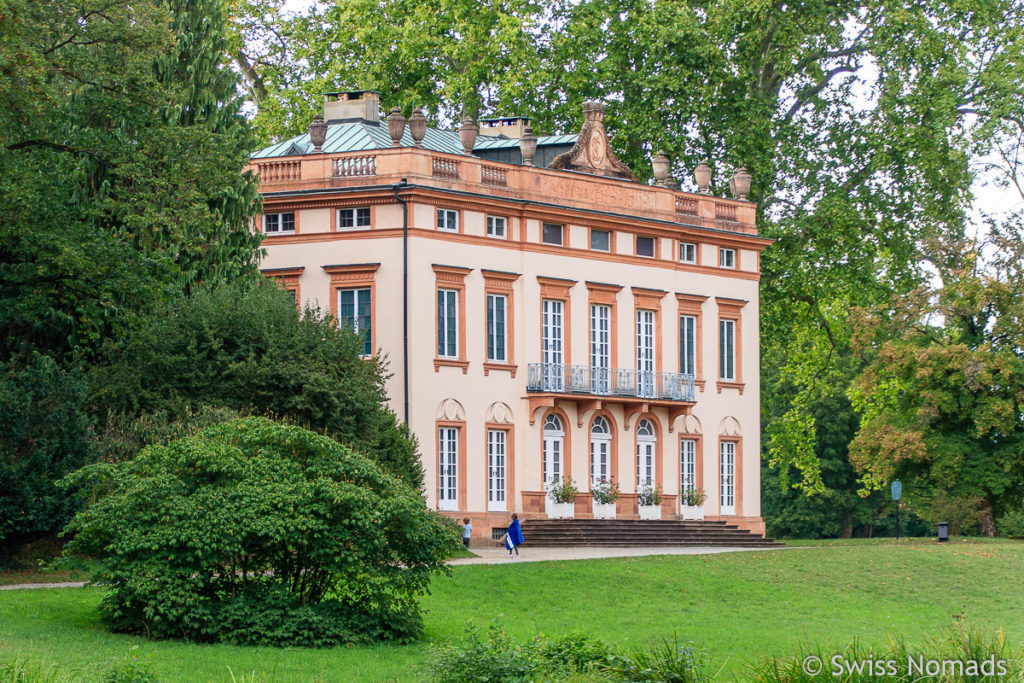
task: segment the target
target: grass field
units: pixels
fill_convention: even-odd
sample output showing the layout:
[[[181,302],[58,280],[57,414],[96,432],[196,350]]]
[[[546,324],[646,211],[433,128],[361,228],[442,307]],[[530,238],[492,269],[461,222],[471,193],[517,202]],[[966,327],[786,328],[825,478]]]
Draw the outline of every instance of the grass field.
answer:
[[[433,644],[461,639],[468,623],[484,628],[495,623],[517,637],[582,631],[627,648],[674,635],[709,654],[712,664],[742,679],[745,663],[768,655],[793,656],[804,643],[845,644],[856,637],[866,644],[884,645],[890,636],[903,636],[909,644],[921,643],[963,617],[980,630],[991,632],[1002,627],[1013,650],[1024,651],[1024,543],[957,541],[942,545],[931,542],[859,542],[853,541],[774,551],[698,556],[670,556],[567,562],[516,563],[454,567],[452,576],[435,579],[432,594],[425,598],[427,639],[414,645],[341,648],[320,651],[195,645],[108,634],[99,624],[96,607],[102,593],[96,588],[0,592],[0,658],[22,656],[58,664],[62,671],[94,680],[107,670],[130,659],[151,663],[163,681],[225,681],[255,671],[261,680],[290,681],[416,680],[424,675]]]

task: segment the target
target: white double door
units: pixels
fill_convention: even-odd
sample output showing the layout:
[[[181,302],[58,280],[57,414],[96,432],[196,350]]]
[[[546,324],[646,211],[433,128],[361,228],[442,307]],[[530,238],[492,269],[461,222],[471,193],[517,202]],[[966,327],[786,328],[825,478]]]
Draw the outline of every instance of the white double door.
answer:
[[[722,515],[735,515],[735,466],[736,444],[732,442],[722,442],[720,456],[720,506]]]
[[[488,511],[507,511],[506,494],[506,481],[507,473],[506,450],[507,432],[503,430],[493,429],[487,431],[488,465]]]
[[[553,485],[561,480],[563,465],[564,433],[555,432],[551,430],[546,430],[543,439],[543,464],[544,468],[543,477],[544,490],[546,494]],[[549,516],[553,514],[553,502],[552,497],[545,495],[545,511]]]
[[[654,440],[638,439],[637,446],[637,484],[638,490],[644,486],[653,487],[655,483],[655,447],[656,443]]]

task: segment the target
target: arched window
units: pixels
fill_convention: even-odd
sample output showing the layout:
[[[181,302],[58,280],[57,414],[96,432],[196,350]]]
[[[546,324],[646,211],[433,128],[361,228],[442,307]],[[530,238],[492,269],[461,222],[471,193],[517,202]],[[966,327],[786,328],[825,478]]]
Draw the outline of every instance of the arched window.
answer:
[[[590,464],[591,486],[602,480],[610,480],[611,430],[608,422],[603,416],[597,416],[592,423],[590,445]]]
[[[564,433],[561,421],[556,414],[549,414],[545,420],[543,427],[544,432],[557,432],[562,436]]]
[[[650,420],[644,419],[638,422],[636,427],[637,451],[637,487],[653,487],[655,483],[655,464],[656,432],[653,424]]]

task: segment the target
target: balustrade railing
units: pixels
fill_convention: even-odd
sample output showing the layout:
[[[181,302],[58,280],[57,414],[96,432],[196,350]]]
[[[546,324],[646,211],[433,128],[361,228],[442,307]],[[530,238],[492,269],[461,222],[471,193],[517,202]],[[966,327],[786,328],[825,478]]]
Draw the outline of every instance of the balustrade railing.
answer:
[[[505,169],[489,166],[481,166],[481,180],[483,184],[503,187],[507,186],[507,181]]]
[[[694,401],[694,375],[616,368],[604,368],[585,365],[574,365],[547,363],[529,363],[526,390],[563,393],[572,393],[687,401]]]
[[[257,173],[261,183],[283,182],[301,179],[301,162],[298,160],[289,160],[287,161],[273,161],[257,163]]]
[[[695,198],[683,197],[678,196],[675,198],[676,206],[676,212],[681,215],[690,216],[698,216],[697,202]]]
[[[720,202],[716,202],[715,207],[715,216],[717,219],[735,222],[737,219],[736,210],[736,206],[733,204],[724,203]]]
[[[457,179],[460,177],[459,172],[459,164],[457,161],[438,157],[432,157],[432,173],[433,177],[437,177],[451,179]]]
[[[334,167],[333,176],[337,178],[376,176],[376,156],[370,156],[361,156],[341,157],[334,160]]]

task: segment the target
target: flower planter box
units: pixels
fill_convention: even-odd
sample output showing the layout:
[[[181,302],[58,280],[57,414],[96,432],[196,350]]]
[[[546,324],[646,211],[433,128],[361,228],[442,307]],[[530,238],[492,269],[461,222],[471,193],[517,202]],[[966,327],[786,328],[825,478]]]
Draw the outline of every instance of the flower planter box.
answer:
[[[695,506],[681,505],[682,520],[704,520],[704,513],[703,506]]]
[[[616,519],[616,503],[610,503],[602,504],[598,503],[593,503],[593,513],[594,519]]]
[[[653,505],[649,506],[645,505],[638,505],[639,513],[640,520],[661,520],[661,505]]]
[[[555,519],[570,519],[574,518],[575,503],[571,502],[566,503],[551,503],[551,513],[550,518]]]

